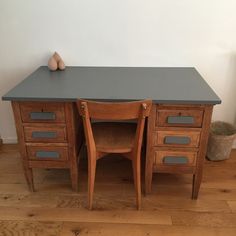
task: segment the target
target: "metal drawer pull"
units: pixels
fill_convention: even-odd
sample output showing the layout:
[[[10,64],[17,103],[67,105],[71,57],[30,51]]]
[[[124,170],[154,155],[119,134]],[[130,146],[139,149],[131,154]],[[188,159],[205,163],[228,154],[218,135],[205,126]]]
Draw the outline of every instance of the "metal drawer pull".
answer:
[[[164,143],[167,144],[189,144],[191,143],[191,139],[189,137],[185,136],[180,137],[178,136],[166,136],[164,139]]]
[[[166,164],[188,164],[188,158],[184,156],[165,156],[163,159],[163,163]]]
[[[56,116],[54,112],[31,112],[30,114],[30,118],[33,120],[55,120],[56,118]]]
[[[54,151],[37,151],[36,153],[36,157],[39,158],[53,158],[58,159],[60,156],[58,152]]]
[[[194,124],[194,117],[190,116],[168,116],[167,121],[167,123],[172,124]]]
[[[32,138],[55,138],[57,137],[57,133],[56,132],[46,131],[33,131],[32,134]]]

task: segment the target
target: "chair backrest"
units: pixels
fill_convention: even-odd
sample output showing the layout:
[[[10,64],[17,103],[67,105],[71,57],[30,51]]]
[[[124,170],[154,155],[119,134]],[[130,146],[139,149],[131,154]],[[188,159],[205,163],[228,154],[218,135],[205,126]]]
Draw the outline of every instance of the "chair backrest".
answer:
[[[78,99],[77,104],[78,109],[81,116],[85,115],[85,109],[87,106],[88,112],[88,114],[90,118],[100,120],[98,119],[105,120],[125,120],[138,119],[141,111],[143,110],[143,114],[145,117],[149,114],[152,102],[151,100],[145,100],[130,102],[98,102]]]
[[[91,124],[91,119],[100,120],[118,121],[127,120],[134,120],[134,119],[138,120],[135,141],[135,146],[141,146],[140,142],[142,142],[142,136],[145,122],[145,118],[149,115],[151,108],[152,104],[152,100],[145,100],[129,102],[99,102],[87,100],[77,99],[77,107],[81,116],[82,116],[83,120],[84,127],[87,145],[90,150],[95,150],[95,144]]]

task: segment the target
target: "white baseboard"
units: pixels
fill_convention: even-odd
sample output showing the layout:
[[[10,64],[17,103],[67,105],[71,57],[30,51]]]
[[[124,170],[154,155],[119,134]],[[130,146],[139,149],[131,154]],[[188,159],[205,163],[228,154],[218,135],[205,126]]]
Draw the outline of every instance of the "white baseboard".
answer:
[[[13,138],[2,138],[3,142],[3,144],[14,144],[18,143],[18,141],[16,137],[11,137]]]

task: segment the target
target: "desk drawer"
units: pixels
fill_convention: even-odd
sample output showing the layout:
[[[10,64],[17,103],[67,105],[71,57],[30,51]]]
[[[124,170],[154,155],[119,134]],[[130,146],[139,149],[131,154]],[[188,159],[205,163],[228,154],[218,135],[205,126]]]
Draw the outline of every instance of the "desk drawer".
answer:
[[[66,127],[62,125],[61,126],[57,125],[47,124],[42,124],[44,125],[32,126],[25,126],[24,129],[24,133],[25,141],[28,142],[67,142]]]
[[[27,146],[27,150],[28,156],[30,160],[39,160],[46,161],[48,160],[53,161],[51,160],[60,161],[64,161],[68,160],[68,148],[64,146],[53,146],[53,144],[50,146],[43,146],[37,145],[33,146]]]
[[[185,109],[165,110],[161,110],[157,109],[157,116],[156,125],[162,127],[200,127],[202,126],[203,112],[202,110],[192,109],[193,110]]]
[[[21,102],[20,105],[21,117],[23,122],[45,122],[60,123],[64,123],[65,121],[65,116],[64,103],[50,102]]]
[[[172,130],[164,131],[156,131],[154,135],[154,145],[157,146],[168,146],[179,147],[177,146],[186,147],[199,147],[200,131],[189,131],[186,129],[184,130],[178,130],[170,131]]]
[[[161,151],[157,150],[159,151],[155,151],[154,160],[154,165],[159,166],[157,165],[166,166],[195,166],[197,154],[197,152],[185,151],[163,151],[165,150]]]

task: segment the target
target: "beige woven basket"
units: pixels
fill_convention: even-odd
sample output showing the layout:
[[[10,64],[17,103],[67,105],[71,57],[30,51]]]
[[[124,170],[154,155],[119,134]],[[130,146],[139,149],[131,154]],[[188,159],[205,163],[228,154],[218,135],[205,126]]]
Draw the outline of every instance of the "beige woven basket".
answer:
[[[236,135],[236,127],[232,125],[225,122],[217,121],[211,124],[210,132],[209,136],[207,154],[207,158],[212,161],[218,161],[225,160],[229,158],[233,143],[235,139]]]

